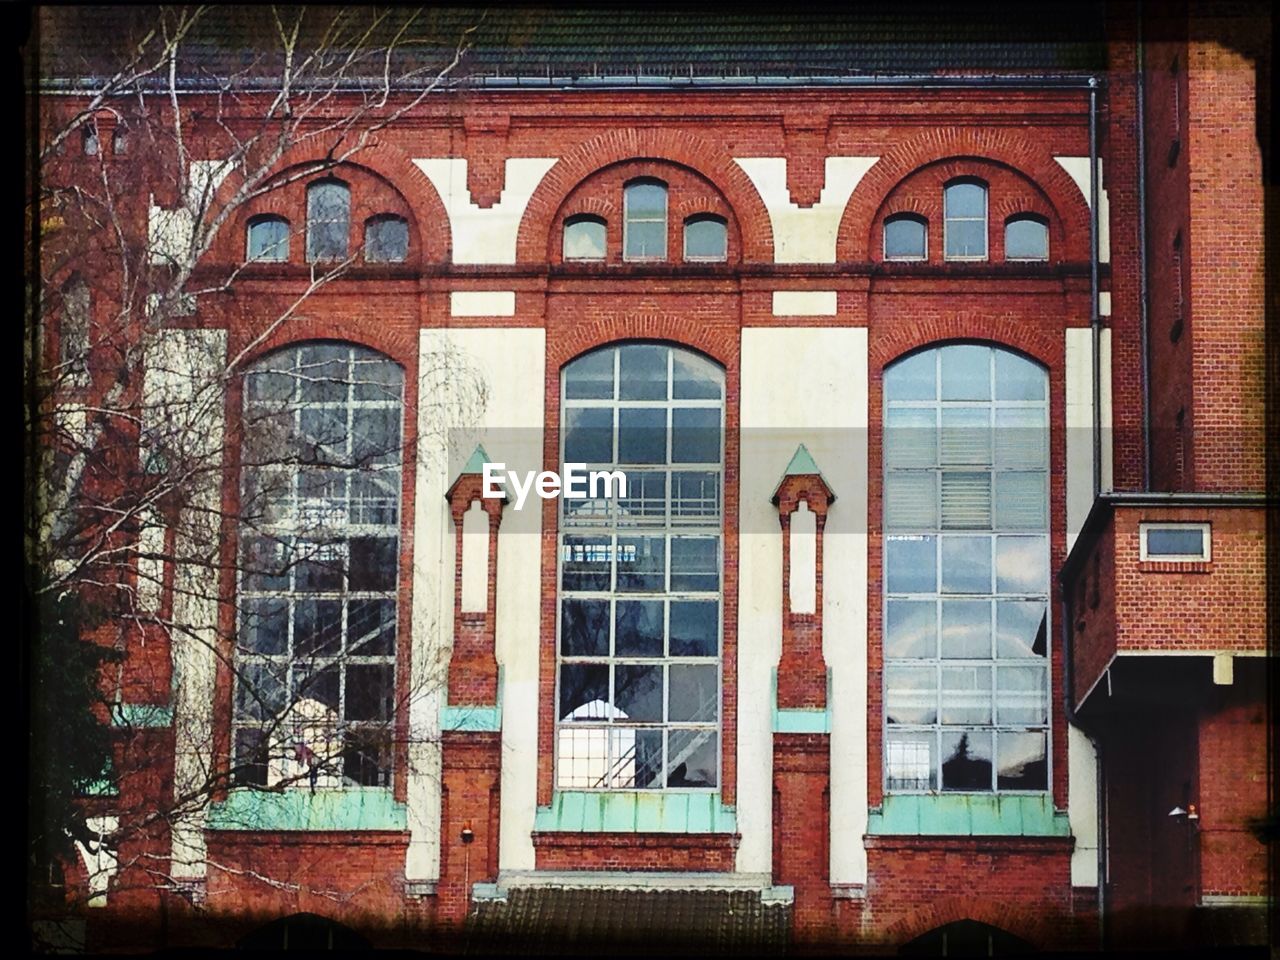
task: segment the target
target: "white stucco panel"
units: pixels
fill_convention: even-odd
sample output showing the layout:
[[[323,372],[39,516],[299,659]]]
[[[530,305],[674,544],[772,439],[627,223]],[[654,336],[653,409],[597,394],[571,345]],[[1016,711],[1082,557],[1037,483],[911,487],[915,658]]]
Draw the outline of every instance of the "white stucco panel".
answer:
[[[1098,881],[1097,858],[1097,801],[1096,754],[1088,738],[1078,728],[1068,725],[1068,813],[1071,830],[1075,840],[1071,861],[1072,886],[1096,887]]]
[[[182,262],[190,257],[189,251],[196,219],[209,209],[215,192],[232,169],[230,160],[197,160],[190,163],[187,188],[179,206],[171,209],[157,206],[152,196],[149,206],[148,234],[150,258],[153,263]]]
[[[1103,176],[1103,161],[1100,157],[1097,161],[1097,173],[1100,190],[1099,219],[1099,234],[1098,241],[1100,262],[1110,262],[1109,227],[1109,200]],[[1088,156],[1055,156],[1054,158],[1070,176],[1080,190],[1087,204],[1092,208],[1092,200]]]
[[[834,263],[836,259],[836,242],[839,225],[850,197],[860,180],[879,158],[834,156],[825,159],[825,178],[818,202],[811,207],[801,208],[792,201],[787,182],[787,159],[782,157],[733,158],[754,184],[769,213],[774,237],[775,263]]]
[[[836,316],[838,300],[836,291],[787,290],[789,291],[775,291],[772,296],[772,311],[775,316]]]
[[[467,184],[467,162],[466,158],[446,157],[442,158],[418,158],[413,161],[429,178],[441,198],[449,218],[452,243],[452,262],[460,264],[514,264],[516,260],[516,243],[519,226],[530,198],[547,173],[557,162],[557,158],[508,158],[505,163],[505,178],[499,201],[490,208],[482,208],[473,203]]]
[[[1093,423],[1092,330],[1086,327],[1065,330],[1066,484],[1067,539],[1070,550],[1093,504]],[[1111,489],[1113,468],[1110,356],[1111,331],[1105,328],[1100,335],[1102,489]]]
[[[456,317],[506,317],[515,316],[515,291],[451,291],[450,296],[450,314]]]

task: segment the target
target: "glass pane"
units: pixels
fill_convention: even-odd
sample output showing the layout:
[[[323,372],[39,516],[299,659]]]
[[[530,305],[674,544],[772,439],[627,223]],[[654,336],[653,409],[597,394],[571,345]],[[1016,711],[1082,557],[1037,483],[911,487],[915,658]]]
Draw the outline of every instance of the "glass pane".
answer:
[[[949,218],[958,217],[983,217],[986,213],[986,189],[980,185],[972,183],[958,183],[945,187],[944,194],[945,216]]]
[[[887,259],[924,259],[926,252],[926,226],[924,222],[910,217],[887,220],[884,229],[884,254]]]
[[[687,351],[677,350],[672,352],[673,370],[672,396],[677,399],[720,399],[722,395],[723,372],[714,362]]]
[[[996,591],[1000,593],[1029,594],[1044,594],[1048,593],[1049,579],[1047,539],[1043,537],[1000,536],[996,538]]]
[[[719,652],[718,629],[718,601],[670,601],[670,652],[672,656],[716,656]]]
[[[886,539],[885,550],[886,589],[890,593],[937,593],[936,560],[936,538],[931,536],[906,537],[902,536],[891,536]]]
[[[990,731],[978,730],[969,730],[961,732],[944,732],[941,737],[942,757],[942,789],[961,791],[988,791],[992,789],[992,748]]]
[[[596,464],[607,464],[613,461],[613,411],[608,408],[588,408],[568,407],[565,411],[564,462]]]
[[[986,601],[942,601],[941,656],[948,659],[990,659],[992,652],[991,619],[991,604]]]
[[[270,663],[251,662],[238,665],[236,683],[236,717],[253,720],[271,720],[277,718],[284,709],[286,696],[283,666]]]
[[[663,408],[619,408],[618,463],[667,463],[667,449],[666,438],[667,412]]]
[[[720,420],[721,412],[719,408],[675,408],[673,412],[672,463],[718,463],[720,459]]]
[[[242,589],[248,591],[289,589],[290,570],[294,560],[294,553],[288,541],[275,538],[247,535],[242,538],[241,559]]]
[[[601,591],[609,589],[613,549],[611,537],[607,534],[598,536],[565,536],[560,556],[562,560],[561,585],[563,590]]]
[[[946,225],[946,256],[950,258],[986,258],[986,222],[981,220],[949,220]]]
[[[942,724],[990,724],[992,719],[991,688],[991,671],[989,667],[944,667],[941,672],[941,698],[940,719]]]
[[[584,219],[566,222],[563,239],[563,255],[565,259],[585,259],[589,260],[604,259],[606,251],[606,224],[600,220]]]
[[[725,223],[720,220],[707,218],[687,221],[685,225],[685,258],[690,259],[713,260],[725,260],[727,247],[727,231]]]
[[[1047,772],[1046,734],[1040,731],[1021,733],[1002,732],[998,734],[998,748],[997,787],[1002,790],[1044,790],[1048,787]]]
[[[940,450],[940,462],[944,465],[987,465],[991,463],[991,436],[989,407],[944,407],[941,412],[942,422]]]
[[[672,473],[672,496],[671,511],[673,520],[678,519],[715,518],[719,516],[719,473],[707,471],[678,471]]]
[[[286,221],[278,219],[273,219],[258,222],[250,225],[248,259],[260,261],[286,261],[288,257],[288,245],[289,229]]]
[[[396,628],[395,602],[391,600],[371,599],[351,599],[348,605],[348,649],[352,654],[364,656],[388,655],[393,654]]]
[[[1006,350],[995,350],[996,398],[1002,400],[1044,400],[1046,395],[1047,375],[1042,367],[1030,360]]]
[[[714,722],[718,716],[719,687],[717,664],[673,664],[669,666],[668,719],[674,722]]]
[[[995,509],[995,525],[1003,529],[1040,530],[1047,529],[1046,509],[1047,505],[1046,474],[1042,472],[1004,472],[996,474]]]
[[[1036,408],[1004,408],[995,410],[995,442],[996,462],[1003,467],[1042,468],[1048,467],[1048,444],[1049,438],[1044,407]]]
[[[715,591],[719,589],[718,537],[674,537],[671,541],[671,579],[670,590],[675,591]]]
[[[357,473],[350,476],[350,522],[354,524],[396,525],[398,515],[398,489],[399,471],[382,471],[377,473]]]
[[[937,672],[935,666],[923,667],[890,666],[886,668],[885,722],[889,724],[931,724],[937,722]]]
[[[886,617],[884,642],[886,658],[908,658],[919,659],[936,657],[938,652],[937,639],[937,604],[933,601],[915,601],[891,600],[886,603]]]
[[[991,537],[960,537],[942,537],[941,550],[941,593],[991,593]]]
[[[562,663],[559,672],[559,718],[563,721],[578,721],[606,719],[614,715],[609,703],[609,668],[607,664],[578,663]]]
[[[1005,259],[1044,260],[1048,258],[1048,229],[1046,225],[1033,219],[1010,220],[1006,225],[1005,238]]]
[[[563,656],[607,656],[609,652],[609,603],[604,600],[565,599],[561,603],[560,649]]]
[[[936,351],[928,350],[895,362],[884,371],[884,392],[886,400],[936,400]]]
[[[349,589],[353,591],[390,591],[396,588],[397,555],[398,537],[381,537],[377,538],[353,538],[350,543]]]
[[[655,183],[634,183],[625,187],[625,200],[626,214],[629,219],[644,218],[665,217],[667,206],[667,191],[665,186]]]
[[[616,350],[608,349],[591,353],[575,360],[566,366],[564,372],[565,393],[566,399],[608,399],[614,397],[614,359]]]
[[[352,409],[352,439],[351,462],[358,467],[380,464],[392,464],[396,462],[400,444],[399,408],[391,407],[366,407]]]
[[[332,592],[341,590],[346,566],[345,543],[333,543],[329,544],[298,544],[298,558],[295,571],[295,592]]]
[[[293,700],[289,707],[295,718],[307,721],[332,722],[337,720],[340,696],[340,680],[339,669],[336,665],[323,667],[313,664],[295,663],[292,672]]]
[[[717,783],[718,735],[715,730],[671,730],[668,734],[668,753],[666,786],[671,787],[715,787]]]
[[[618,540],[618,556],[617,589],[623,592],[643,592],[662,591],[665,586],[665,539],[660,536],[620,536]]]
[[[615,621],[615,654],[621,657],[661,657],[664,653],[664,611],[662,601],[620,601],[616,602]],[[605,639],[607,654],[607,634]]]
[[[614,701],[617,712],[616,719],[627,719],[639,722],[661,722],[663,718],[663,667],[659,665],[639,665],[620,663],[614,667]]]
[[[614,732],[614,756],[618,758],[615,762],[619,767],[619,774],[608,785],[621,788],[652,789],[661,787],[663,766],[663,730],[628,730]],[[633,744],[629,752],[619,749],[629,741]]]
[[[381,729],[349,731],[346,735],[342,756],[343,775],[347,783],[360,786],[390,786],[391,754],[390,730]]]
[[[891,467],[904,468],[932,467],[938,463],[937,436],[937,413],[931,408],[898,407],[888,409],[886,417],[885,444],[886,463]]]
[[[894,471],[886,478],[885,505],[885,524],[887,529],[936,529],[938,523],[937,508],[937,487],[936,474],[929,472],[904,472]]]
[[[346,486],[347,472],[340,469],[308,469],[299,471],[297,475],[298,494],[297,517],[300,525],[309,531],[322,528],[335,529],[348,523],[346,496]]]
[[[623,524],[639,524],[647,521],[661,523],[666,515],[666,473],[630,470],[626,473],[627,483],[627,495],[617,499],[618,523]]]
[[[368,261],[397,262],[407,259],[409,238],[407,221],[397,217],[387,217],[368,221],[366,225],[365,242],[365,256]]]
[[[997,601],[997,645],[996,656],[1000,658],[1016,658],[1045,657],[1047,653],[1047,605],[1040,601]]]
[[[626,400],[665,400],[667,396],[668,366],[668,348],[650,345],[630,345],[619,348],[619,398]]]
[[[350,197],[349,190],[345,185],[334,182],[319,182],[311,185],[307,190],[308,206],[307,244],[309,260],[342,258],[347,255]]]
[[[627,223],[625,257],[632,259],[660,259],[666,256],[666,223],[662,221],[632,221]]]
[[[246,729],[242,728],[235,731],[235,758],[233,774],[235,784],[266,787],[267,783],[267,742],[263,731],[256,729]]]
[[[337,655],[340,651],[342,643],[342,603],[336,600],[320,600],[300,599],[295,602],[295,612],[293,652],[296,657]]]
[[[557,739],[557,765],[556,784],[559,789],[586,789],[604,787],[610,778],[611,763],[609,756],[610,731],[606,729],[574,727],[561,727]],[[634,753],[634,737],[629,737],[626,747],[632,757]]]
[[[1173,556],[1184,556],[1201,557],[1205,556],[1204,543],[1204,530],[1200,528],[1146,528],[1147,552],[1148,557]]]
[[[1048,719],[1047,709],[1046,672],[1042,665],[1022,667],[998,667],[997,675],[996,721],[1001,724],[1045,724]]]
[[[387,721],[391,718],[394,695],[393,667],[389,664],[349,664],[346,669],[346,684],[344,706],[345,719],[361,721]]]
[[[990,348],[972,345],[953,345],[940,348],[941,360],[941,399],[946,400],[989,400],[991,396]]]
[[[264,599],[249,599],[242,602],[239,642],[244,651],[267,655],[283,654],[287,651],[288,637],[288,605],[286,600]]]
[[[991,529],[991,477],[989,473],[946,471],[941,476],[941,486],[942,528],[947,529]]]
[[[398,406],[400,402],[403,373],[398,365],[379,356],[366,354],[360,350],[356,350],[352,363],[353,394],[355,399],[372,401],[393,402]]]
[[[885,760],[886,790],[937,790],[936,734],[929,732],[892,732],[887,735]]]

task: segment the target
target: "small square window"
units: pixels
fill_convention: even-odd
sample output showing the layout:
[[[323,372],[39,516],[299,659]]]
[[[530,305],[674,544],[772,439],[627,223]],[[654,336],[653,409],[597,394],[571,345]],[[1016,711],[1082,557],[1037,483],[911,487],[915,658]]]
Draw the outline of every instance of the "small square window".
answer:
[[[1209,561],[1211,557],[1210,527],[1208,523],[1142,523],[1140,527],[1140,559],[1144,561]]]

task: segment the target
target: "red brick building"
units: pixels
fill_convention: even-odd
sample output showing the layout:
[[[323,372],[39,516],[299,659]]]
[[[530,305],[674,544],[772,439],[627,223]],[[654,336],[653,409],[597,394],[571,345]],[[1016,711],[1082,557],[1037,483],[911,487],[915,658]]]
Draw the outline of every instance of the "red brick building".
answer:
[[[132,553],[96,639],[120,653],[104,685],[117,742],[105,788],[83,802],[100,839],[62,869],[74,940],[94,948],[253,944],[418,946],[514,940],[526,950],[661,939],[729,948],[953,952],[1261,942],[1268,889],[1263,384],[1263,177],[1269,32],[1260,9],[1195,4],[1157,18],[1137,6],[1055,7],[1002,29],[943,12],[782,16],[447,10],[314,36],[333,14],[312,10],[300,36],[346,64],[283,97],[278,47],[257,13],[210,10],[159,64],[112,86],[111,43],[150,23],[140,11],[49,9],[36,18],[44,184],[134,179],[105,219],[146,252],[147,309],[95,239],[88,200],[41,212],[44,285],[58,291],[39,349],[60,376],[49,403],[101,445],[93,410],[130,409],[129,452],[102,454],[79,483],[142,496],[110,532]],[[504,500],[485,496],[486,463],[521,474],[574,464],[627,474],[627,493],[544,499],[508,483]],[[469,46],[445,81],[423,93],[461,35]],[[46,934],[67,909],[44,906],[34,916]],[[436,49],[393,43],[427,26]]]

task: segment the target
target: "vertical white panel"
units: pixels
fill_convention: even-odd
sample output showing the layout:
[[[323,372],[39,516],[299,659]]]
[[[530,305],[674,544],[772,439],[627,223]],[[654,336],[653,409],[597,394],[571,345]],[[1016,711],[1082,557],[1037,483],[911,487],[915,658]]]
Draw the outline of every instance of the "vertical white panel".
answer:
[[[810,510],[806,501],[802,501],[791,515],[789,537],[790,568],[789,585],[791,612],[795,614],[813,614],[816,610],[816,515]]]
[[[1075,841],[1071,862],[1072,886],[1097,886],[1097,809],[1096,754],[1090,741],[1079,729],[1068,726],[1068,809],[1069,821]]]
[[[487,611],[489,575],[489,516],[478,500],[473,501],[463,517],[462,546],[462,566],[461,609],[463,613]]]
[[[1073,545],[1093,503],[1093,401],[1092,332],[1090,328],[1069,328],[1065,333],[1066,481],[1067,542],[1069,550]],[[1105,328],[1101,333],[1101,419],[1102,485],[1104,490],[1112,487],[1112,442],[1110,330]]]

